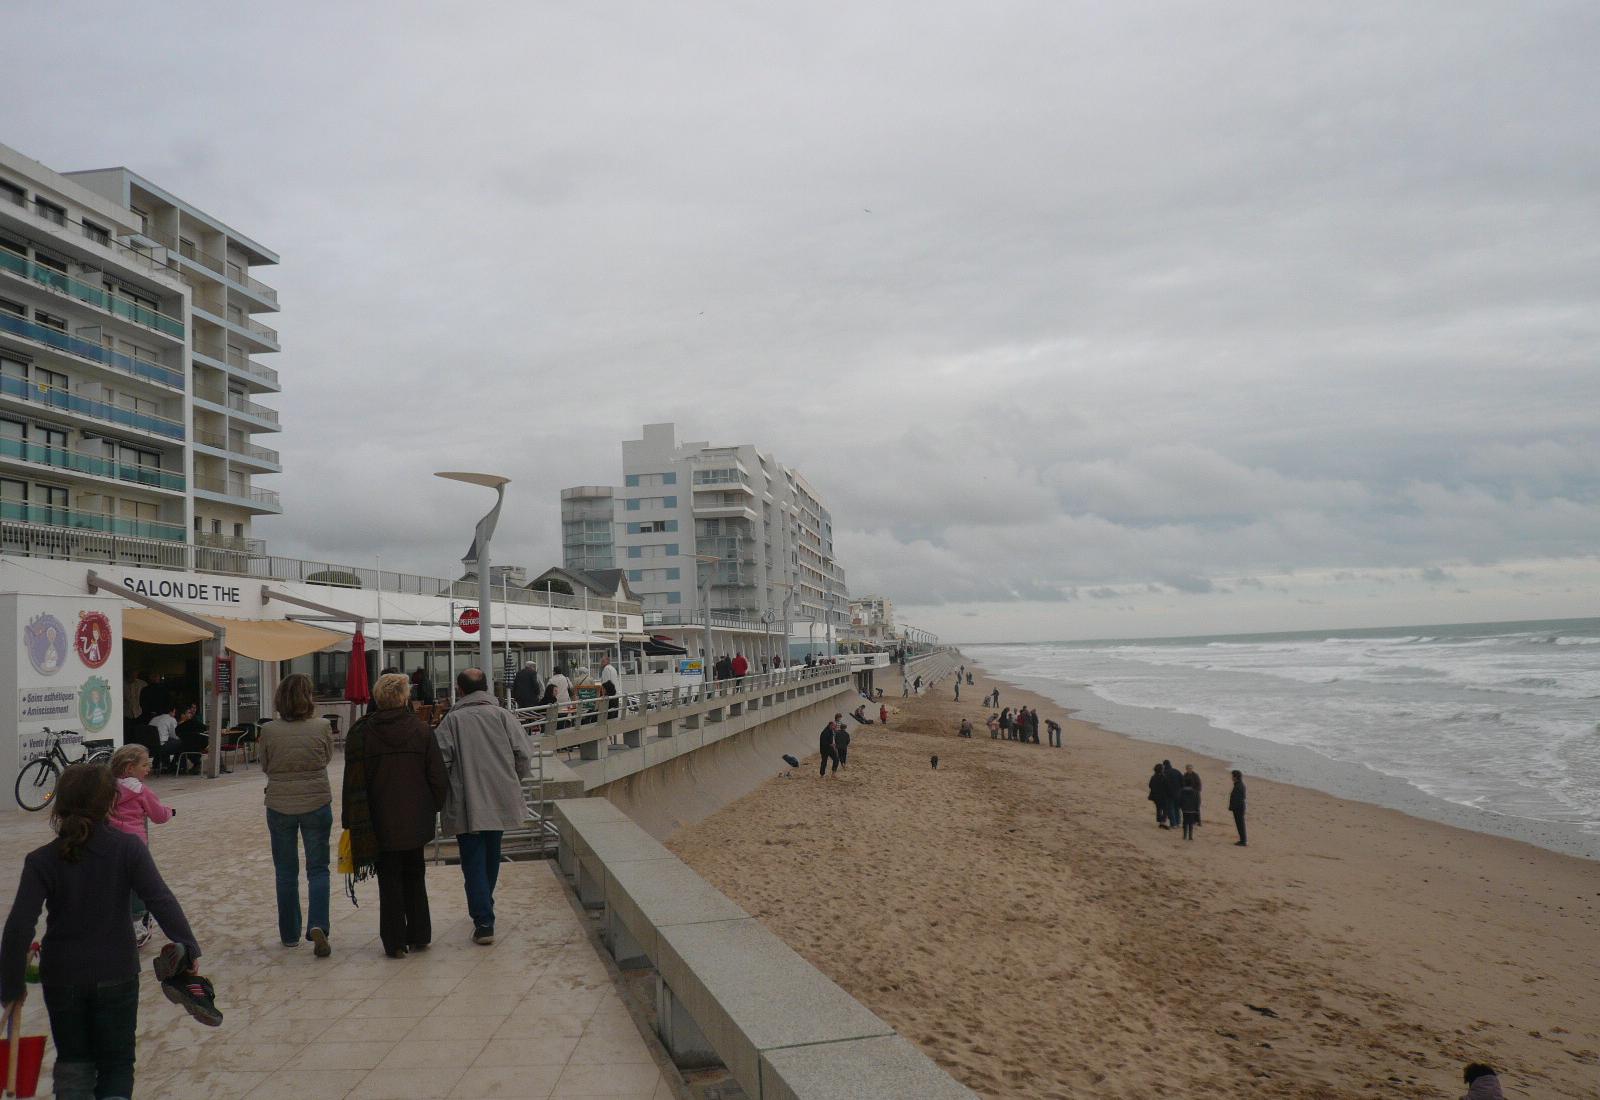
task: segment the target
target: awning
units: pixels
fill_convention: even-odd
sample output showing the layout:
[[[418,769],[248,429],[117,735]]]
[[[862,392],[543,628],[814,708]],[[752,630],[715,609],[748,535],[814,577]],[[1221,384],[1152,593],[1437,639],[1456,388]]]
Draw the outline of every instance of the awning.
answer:
[[[664,640],[651,639],[644,642],[643,651],[647,656],[679,656],[688,654],[686,648]]]
[[[497,647],[505,644],[566,647],[588,646],[598,648],[611,648],[617,643],[614,637],[576,632],[517,626],[507,628],[497,624],[493,627],[492,642]],[[441,624],[384,623],[380,629],[384,645],[425,643],[448,644],[452,636],[451,627]],[[458,629],[454,633],[455,645],[470,650],[478,645],[480,635],[466,633]],[[348,641],[354,631],[352,625],[340,622],[329,622],[324,625],[329,631],[337,634],[340,641]],[[369,647],[375,646],[380,635],[379,625],[374,621],[368,621],[365,631]]]
[[[244,656],[265,661],[284,661],[323,650],[344,640],[346,636],[338,632],[287,620],[243,620],[220,618],[216,622],[226,627],[226,645],[229,650]]]
[[[123,633],[125,638],[141,642],[163,645],[177,645],[209,640],[214,636],[195,626],[166,614],[149,608],[131,607],[123,610]]]
[[[282,661],[319,651],[345,640],[347,635],[297,622],[281,620],[243,620],[218,617],[210,620],[225,630],[227,649],[240,655],[264,661]],[[211,639],[213,635],[189,623],[150,608],[134,607],[123,611],[123,633],[126,638],[141,642],[164,645],[190,644]]]

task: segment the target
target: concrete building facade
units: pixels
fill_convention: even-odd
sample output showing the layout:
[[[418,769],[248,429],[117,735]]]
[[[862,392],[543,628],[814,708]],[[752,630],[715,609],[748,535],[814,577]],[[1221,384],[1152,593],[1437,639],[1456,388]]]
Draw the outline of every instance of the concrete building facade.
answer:
[[[615,568],[615,532],[617,503],[614,489],[609,486],[577,486],[561,490],[560,497],[562,532],[562,563],[564,568],[584,573]]]
[[[108,555],[188,565],[190,546],[258,551],[249,529],[253,516],[281,511],[277,493],[256,484],[256,475],[280,471],[278,453],[253,443],[256,433],[278,431],[278,414],[252,398],[279,390],[277,374],[253,356],[278,350],[277,334],[251,317],[277,308],[277,293],[248,274],[251,267],[276,262],[277,256],[125,168],[62,174],[0,145],[0,514],[6,552],[57,556],[78,555],[90,539]]]
[[[805,476],[754,445],[714,446],[705,441],[678,441],[673,423],[645,425],[640,438],[623,442],[623,486],[613,488],[586,486],[562,491],[564,555],[595,547],[577,542],[579,535],[598,541],[609,499],[613,559],[643,603],[647,626],[693,627],[708,605],[714,619],[779,630],[787,618],[793,637],[802,637],[822,648],[850,622],[846,571],[834,556],[832,516]]]

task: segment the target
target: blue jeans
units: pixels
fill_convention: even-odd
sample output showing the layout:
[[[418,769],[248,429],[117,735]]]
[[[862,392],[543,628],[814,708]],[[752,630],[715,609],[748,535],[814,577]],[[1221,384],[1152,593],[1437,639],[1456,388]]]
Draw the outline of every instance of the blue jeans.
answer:
[[[475,928],[494,929],[495,921],[493,893],[496,885],[501,858],[501,845],[503,834],[500,830],[457,834],[457,839],[468,909]]]
[[[53,1081],[57,1100],[89,1100],[93,1098],[132,1097],[139,982],[136,977],[127,980],[85,985],[46,984],[42,987],[56,1053]]]
[[[332,824],[331,803],[309,812],[300,814],[285,814],[268,808],[266,812],[275,871],[280,940],[287,945],[299,943],[303,931],[299,898],[298,867],[299,846],[302,840],[305,848],[309,915],[304,929],[318,928],[329,932],[329,843]]]

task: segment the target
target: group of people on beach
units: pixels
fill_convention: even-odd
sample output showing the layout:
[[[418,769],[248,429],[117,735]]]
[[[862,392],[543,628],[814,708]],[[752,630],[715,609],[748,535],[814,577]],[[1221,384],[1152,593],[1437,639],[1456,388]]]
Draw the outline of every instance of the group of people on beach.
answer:
[[[165,995],[205,1025],[221,1025],[214,985],[198,971],[201,948],[186,915],[149,854],[148,828],[178,816],[148,785],[154,761],[148,747],[129,743],[114,753],[110,764],[73,764],[61,774],[50,810],[56,839],[28,854],[0,940],[0,1004],[13,1024],[34,979],[40,982],[56,1051],[53,1086],[60,1099],[132,1096],[141,953],[158,925],[169,941],[151,963]],[[433,730],[411,709],[412,679],[400,673],[380,675],[373,687],[374,709],[351,728],[345,745],[341,816],[350,847],[340,855],[352,895],[357,881],[377,877],[380,939],[387,957],[398,959],[429,947],[432,937],[423,852],[439,830],[456,838],[474,944],[492,944],[496,935],[494,899],[504,830],[523,827],[527,812],[520,781],[531,772],[532,753],[522,726],[490,693],[482,670],[468,668],[457,677],[458,701]],[[275,873],[278,940],[288,949],[309,943],[317,959],[332,955],[329,893],[333,794],[327,771],[335,752],[330,723],[315,715],[311,680],[297,673],[283,678],[274,697],[276,718],[261,727],[259,747],[268,835]],[[298,865],[304,852],[308,908],[302,913]],[[38,945],[32,942],[42,912],[46,930]]]
[[[1181,773],[1167,759],[1154,766],[1148,782],[1148,800],[1155,804],[1157,826],[1162,829],[1181,829],[1184,840],[1193,840],[1195,828],[1201,825],[1201,796],[1203,781],[1192,765],[1186,765]],[[1233,770],[1229,806],[1239,837],[1236,846],[1247,846],[1245,818],[1246,791],[1240,770]]]
[[[992,739],[1003,739],[1035,744],[1040,744],[1040,717],[1036,709],[1022,706],[1013,713],[1009,707],[996,714],[991,714],[985,722]],[[1062,748],[1061,736],[1062,728],[1055,719],[1048,719],[1044,723],[1050,746]]]

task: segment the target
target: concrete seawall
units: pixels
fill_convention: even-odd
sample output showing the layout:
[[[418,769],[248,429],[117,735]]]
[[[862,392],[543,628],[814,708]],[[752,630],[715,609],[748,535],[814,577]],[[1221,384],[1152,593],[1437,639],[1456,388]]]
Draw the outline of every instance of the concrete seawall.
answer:
[[[835,696],[603,786],[590,792],[607,798],[654,837],[664,840],[681,826],[698,822],[786,768],[780,757],[787,753],[803,759],[817,750],[819,732],[834,713],[844,710],[851,696]]]

